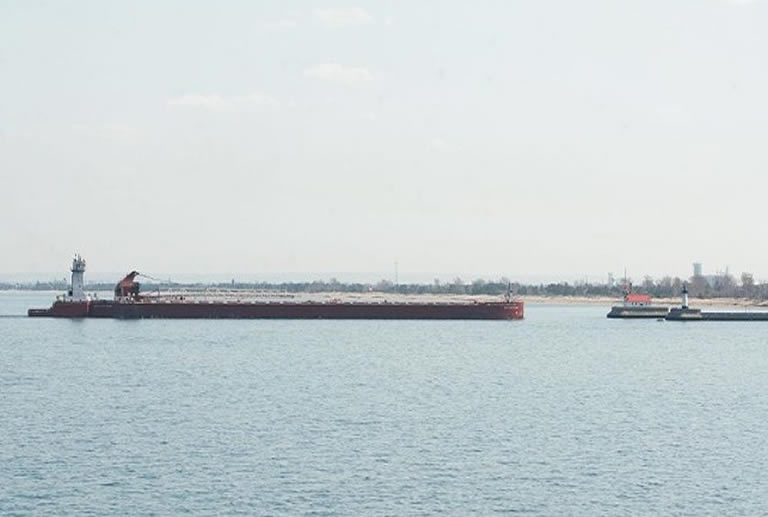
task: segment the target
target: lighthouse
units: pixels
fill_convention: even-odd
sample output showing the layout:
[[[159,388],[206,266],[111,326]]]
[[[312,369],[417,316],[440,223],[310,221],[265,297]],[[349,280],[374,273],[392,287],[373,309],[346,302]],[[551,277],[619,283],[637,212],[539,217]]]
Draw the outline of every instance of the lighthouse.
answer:
[[[77,253],[73,259],[71,270],[72,275],[71,278],[71,285],[69,293],[68,293],[72,301],[85,301],[87,297],[84,290],[84,276],[86,265],[86,261]]]
[[[683,285],[682,293],[681,308],[683,309],[687,309],[689,308],[688,303],[688,293],[687,284]]]

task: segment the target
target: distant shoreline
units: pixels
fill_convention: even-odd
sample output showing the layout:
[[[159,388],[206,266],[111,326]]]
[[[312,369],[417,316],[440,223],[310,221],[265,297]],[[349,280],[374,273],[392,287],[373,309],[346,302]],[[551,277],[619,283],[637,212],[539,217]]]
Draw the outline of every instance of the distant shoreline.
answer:
[[[332,300],[353,301],[362,301],[417,302],[498,301],[503,298],[498,295],[444,294],[408,294],[390,293],[373,291],[362,293],[338,292],[308,292],[290,293],[289,297],[296,300],[309,300],[328,301]],[[512,297],[531,305],[545,305],[549,304],[599,306],[609,307],[622,304],[622,300],[615,297],[605,296],[536,295],[524,295]],[[690,305],[694,307],[768,307],[768,300],[762,300],[727,297],[719,298],[690,298]],[[0,296],[5,294],[14,295],[26,295],[33,294],[53,297],[63,294],[60,290],[6,289],[0,291]],[[680,298],[656,298],[651,300],[653,305],[674,307],[680,304]],[[111,298],[111,291],[98,291],[98,296],[102,298]],[[215,296],[217,291],[213,290],[210,295]],[[269,293],[264,293],[264,297],[270,297]]]

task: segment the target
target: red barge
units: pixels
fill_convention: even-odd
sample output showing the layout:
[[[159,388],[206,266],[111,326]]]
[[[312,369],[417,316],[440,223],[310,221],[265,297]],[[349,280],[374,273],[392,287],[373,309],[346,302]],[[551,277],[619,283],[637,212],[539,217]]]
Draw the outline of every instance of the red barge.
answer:
[[[79,255],[74,258],[72,268],[72,283],[67,294],[58,298],[49,309],[29,309],[28,316],[34,317],[140,319],[144,318],[183,319],[373,319],[484,320],[516,320],[524,318],[524,305],[522,301],[512,300],[508,294],[501,301],[443,302],[346,302],[337,300],[327,301],[256,301],[195,299],[184,295],[162,296],[140,294],[140,284],[134,279],[140,274],[134,270],[118,283],[112,300],[93,299],[85,294],[83,279],[86,263]]]

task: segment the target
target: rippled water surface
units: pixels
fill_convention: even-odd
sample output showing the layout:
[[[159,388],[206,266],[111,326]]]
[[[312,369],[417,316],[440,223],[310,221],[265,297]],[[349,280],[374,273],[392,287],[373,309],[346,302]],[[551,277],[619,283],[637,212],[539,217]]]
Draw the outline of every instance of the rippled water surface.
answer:
[[[332,321],[78,321],[0,317],[0,515],[95,514],[404,515],[523,513],[538,515],[768,515],[768,323],[685,323],[606,320],[607,307],[528,306],[525,322]],[[23,314],[28,306],[49,306],[50,294],[0,294],[0,314]]]

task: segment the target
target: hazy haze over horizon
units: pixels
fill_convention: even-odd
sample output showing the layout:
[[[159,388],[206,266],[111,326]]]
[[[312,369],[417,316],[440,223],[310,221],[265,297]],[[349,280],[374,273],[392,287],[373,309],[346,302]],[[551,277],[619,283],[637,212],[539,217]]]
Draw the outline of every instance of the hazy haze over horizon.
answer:
[[[534,2],[359,2],[340,5],[314,2],[76,2],[0,2],[0,272],[65,273],[74,251],[84,254],[90,271],[194,272],[213,275],[246,272],[265,278],[287,272],[392,272],[397,260],[402,279],[411,272],[450,275],[605,279],[608,271],[619,277],[626,266],[632,277],[691,274],[691,261],[703,261],[707,273],[726,268],[768,279],[768,244],[758,233],[768,189],[768,34],[768,0],[629,1]]]

